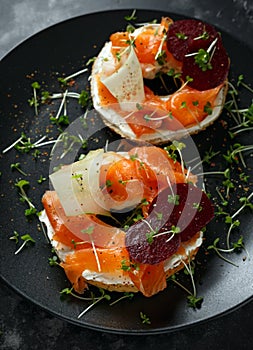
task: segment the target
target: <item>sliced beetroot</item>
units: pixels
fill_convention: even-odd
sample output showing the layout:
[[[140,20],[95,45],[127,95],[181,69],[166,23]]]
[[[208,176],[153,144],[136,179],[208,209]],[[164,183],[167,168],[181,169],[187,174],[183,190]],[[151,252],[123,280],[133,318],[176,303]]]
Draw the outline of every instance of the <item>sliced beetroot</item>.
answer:
[[[149,210],[149,216],[144,220],[139,221],[130,227],[126,233],[126,245],[131,259],[142,263],[155,264],[167,259],[177,251],[181,241],[186,241],[193,237],[198,232],[214,217],[214,209],[211,202],[203,191],[191,184],[180,183],[162,191],[154,200],[151,204]]]
[[[201,43],[202,44],[206,41],[213,41],[218,34],[214,27],[209,24],[203,22],[198,20],[193,19],[177,20],[169,27],[167,34],[167,48],[176,59],[182,62],[185,55],[188,51],[189,46]]]
[[[126,233],[126,247],[129,253],[131,260],[133,260],[140,263],[154,265],[152,264],[157,264],[167,259],[175,253],[178,249],[181,242],[180,234],[166,233],[172,230],[169,225],[165,225],[159,229],[161,223],[155,220],[150,220],[147,225],[146,221],[140,221],[131,226]],[[150,228],[152,227],[154,231]]]
[[[150,208],[150,212],[153,216],[153,212],[161,212],[159,211],[170,213],[166,219],[169,226],[175,226],[180,228],[180,236],[182,241],[189,240],[198,232],[214,217],[214,209],[211,202],[205,193],[197,187],[191,184],[180,183],[172,186],[172,190],[168,188],[161,192],[157,198],[155,199]],[[168,203],[168,197],[170,200]],[[174,203],[172,202],[174,197]]]
[[[222,43],[220,36],[217,36],[216,41],[210,42],[208,39],[204,44],[196,41],[193,46],[189,46],[188,51],[183,60],[182,73],[182,78],[185,82],[188,76],[193,80],[187,84],[191,87],[197,90],[202,91],[214,88],[218,86],[224,82],[227,77],[229,69],[229,58],[225,49]],[[210,52],[210,66],[206,65],[201,68],[201,64],[195,61],[198,53],[199,54],[203,49],[206,53],[212,42],[214,45]]]

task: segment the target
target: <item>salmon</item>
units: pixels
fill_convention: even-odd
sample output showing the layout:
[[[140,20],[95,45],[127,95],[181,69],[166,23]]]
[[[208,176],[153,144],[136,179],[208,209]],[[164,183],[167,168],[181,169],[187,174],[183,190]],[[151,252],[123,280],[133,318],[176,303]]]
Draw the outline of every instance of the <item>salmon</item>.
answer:
[[[132,129],[138,137],[144,134],[156,132],[157,129],[166,130],[177,130],[194,125],[199,123],[210,114],[216,106],[216,99],[223,85],[221,85],[212,89],[203,91],[199,91],[187,86],[169,96],[167,100],[163,100],[158,96],[153,93],[151,89],[145,87],[145,100],[143,104],[146,108],[145,113],[141,111],[133,114],[127,120]],[[153,116],[150,119],[146,116]],[[147,112],[147,108],[149,108],[149,112]]]
[[[94,215],[86,214],[75,216],[66,216],[58,197],[56,191],[46,191],[43,196],[42,201],[45,210],[54,232],[53,239],[71,248],[72,249],[79,250],[92,247],[93,242],[98,247],[107,247],[124,246],[124,241],[125,237],[124,232],[117,228],[106,224]]]
[[[102,169],[102,174],[105,175],[101,185],[102,187],[106,187],[107,191],[115,201],[122,201],[134,199],[136,197],[140,190],[143,192],[143,196],[147,201],[152,200],[156,196],[157,192],[158,185],[156,175],[154,171],[147,165],[135,158],[129,159],[124,158],[112,164],[106,169]],[[140,188],[140,183],[142,184],[141,189]]]
[[[169,157],[165,149],[153,146],[144,146],[142,147],[136,147],[132,148],[129,152],[130,156],[135,155],[143,162],[149,166],[155,173],[158,181],[159,191],[168,186],[168,178],[171,184],[176,183],[183,183],[187,181],[191,182],[196,183],[196,177],[190,173],[186,179],[187,170],[182,171],[182,167],[180,163]]]
[[[156,25],[152,26],[152,24],[144,27],[142,31],[136,35],[126,32],[118,32],[111,34],[110,39],[114,53],[119,52],[119,48],[124,48],[130,45],[132,39],[136,54],[140,63],[145,67],[145,65],[156,65],[159,61],[159,52],[164,65],[164,63],[168,63],[170,67],[177,70],[181,70],[182,66],[182,63],[174,58],[174,56],[168,51],[166,41],[166,32],[172,20],[166,17],[163,17],[159,26]]]
[[[122,275],[128,275],[138,290],[145,296],[150,296],[155,294],[164,289],[165,273],[161,266],[152,265],[148,266],[142,264],[136,269],[132,267],[129,271],[122,268],[122,263],[133,266],[137,265],[133,262],[130,262],[129,254],[125,246],[125,232],[108,225],[99,226],[99,230],[94,229],[92,233],[95,245],[94,248],[86,236],[87,242],[79,245],[80,240],[79,233],[73,232],[67,226],[62,208],[56,193],[52,191],[47,191],[43,197],[43,204],[50,222],[55,230],[56,230],[53,239],[60,243],[69,245],[73,247],[71,253],[66,255],[65,261],[60,264],[76,292],[82,294],[87,287],[87,283],[82,276],[83,271],[88,270],[92,272],[109,274],[117,278]],[[68,222],[74,221],[74,227],[79,229],[87,226],[83,225],[90,215],[84,215],[76,217],[67,217]],[[71,242],[75,238],[75,245]],[[82,239],[86,239],[83,235]]]
[[[138,289],[144,296],[149,297],[153,296],[154,294],[165,289],[167,285],[166,279],[166,275],[164,271],[164,263],[162,262],[154,265],[144,264],[140,264],[138,270],[132,271],[132,269],[129,273],[133,282]]]

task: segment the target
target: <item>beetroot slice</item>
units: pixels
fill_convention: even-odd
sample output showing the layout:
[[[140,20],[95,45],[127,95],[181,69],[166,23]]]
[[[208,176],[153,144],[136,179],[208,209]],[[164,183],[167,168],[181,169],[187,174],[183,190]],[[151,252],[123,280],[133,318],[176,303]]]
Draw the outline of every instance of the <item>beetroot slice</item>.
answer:
[[[162,235],[156,237],[155,234],[152,239],[152,230],[145,221],[139,221],[130,227],[126,233],[126,238],[125,243],[130,256],[130,259],[140,263],[154,265],[152,264],[157,264],[167,259],[177,251],[179,247],[181,242],[180,235],[176,234],[173,237],[171,233],[165,233],[172,228],[167,225],[155,231],[156,234],[163,233]],[[152,228],[156,229],[161,224],[152,220],[148,221]]]
[[[205,193],[197,187],[191,184],[180,183],[172,186],[172,189],[168,188],[161,192],[158,197],[155,198],[150,208],[153,214],[154,209],[156,212],[161,210],[165,213],[165,209],[169,215],[166,219],[166,223],[170,226],[174,225],[180,228],[180,236],[182,241],[189,240],[198,232],[214,217],[214,209],[211,202]],[[177,196],[177,203],[168,203],[168,196],[171,196],[173,190],[173,197]],[[162,203],[166,203],[165,207]]]
[[[138,262],[146,264],[156,264],[167,259],[177,251],[180,245],[181,241],[186,241],[193,237],[198,232],[214,217],[214,209],[211,202],[205,193],[195,186],[190,184],[180,183],[164,190],[154,199],[149,209],[149,216],[144,220],[139,221],[130,227],[126,233],[126,238],[125,243],[131,259]],[[175,228],[181,230],[176,233]],[[167,233],[172,230],[174,233]],[[152,237],[152,231],[154,234]]]
[[[195,56],[186,56],[190,53],[195,53],[202,49],[207,50],[211,43],[208,39],[204,44],[200,42],[193,45],[189,46],[187,55],[183,58],[182,74],[182,78],[185,82],[188,75],[193,80],[188,83],[189,86],[197,90],[202,91],[214,88],[218,86],[224,82],[227,77],[229,69],[229,58],[225,49],[219,36],[215,45],[215,50],[210,61],[211,65],[211,69],[203,71],[199,64],[195,62]]]
[[[167,35],[167,48],[176,59],[182,62],[185,55],[188,51],[189,46],[193,45],[193,46],[197,43],[202,43],[206,41],[206,40],[213,41],[218,34],[214,27],[209,24],[203,22],[198,20],[192,19],[187,19],[183,20],[179,20],[174,22],[169,28]],[[207,33],[208,39],[200,39],[201,36],[203,36],[203,33]],[[197,40],[195,39],[200,38]]]

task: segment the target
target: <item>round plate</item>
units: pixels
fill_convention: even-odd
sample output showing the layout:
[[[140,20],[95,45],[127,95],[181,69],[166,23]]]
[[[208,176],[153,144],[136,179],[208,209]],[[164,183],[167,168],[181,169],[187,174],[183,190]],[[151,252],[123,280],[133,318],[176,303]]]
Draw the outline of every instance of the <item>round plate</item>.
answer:
[[[0,185],[2,215],[0,227],[1,235],[0,276],[11,286],[22,295],[53,314],[77,325],[110,332],[141,334],[161,333],[181,328],[210,319],[232,309],[250,299],[253,294],[253,259],[245,259],[246,253],[232,254],[228,256],[236,266],[224,261],[207,248],[218,236],[222,247],[226,240],[227,225],[222,223],[218,219],[211,222],[207,228],[205,241],[196,258],[195,278],[198,295],[204,298],[200,309],[193,309],[187,305],[187,293],[173,282],[169,282],[166,290],[151,298],[146,298],[138,294],[131,300],[126,299],[112,306],[105,300],[99,303],[78,320],[77,315],[91,303],[70,297],[63,301],[60,297],[60,290],[70,286],[61,268],[49,266],[48,259],[52,256],[51,249],[36,218],[28,222],[24,214],[26,204],[21,202],[15,182],[23,178],[30,182],[28,196],[38,209],[42,209],[41,198],[45,190],[49,188],[48,180],[39,184],[37,180],[42,176],[48,178],[50,161],[49,156],[52,144],[40,149],[40,155],[36,158],[32,153],[24,154],[12,149],[0,156],[1,173]],[[39,115],[35,117],[34,108],[27,102],[33,95],[31,84],[35,81],[41,83],[41,89],[56,92],[60,91],[58,78],[70,74],[86,67],[86,62],[97,54],[111,33],[125,29],[127,23],[124,17],[133,11],[127,10],[119,10],[78,17],[53,26],[31,37],[8,54],[0,63],[0,106],[1,146],[2,150],[19,138],[23,131],[34,142],[44,135],[54,138],[59,134],[56,126],[52,126],[49,116],[57,111],[59,101],[39,106]],[[193,138],[202,156],[212,147],[214,151],[220,151],[214,163],[204,169],[224,169],[228,166],[222,155],[235,141],[230,139],[226,125],[231,122],[225,111],[216,123]],[[226,33],[222,33],[224,43],[231,60],[230,80],[237,79],[238,74],[243,74],[246,80],[251,78],[251,59],[253,52],[245,44],[241,43]],[[253,224],[252,215],[246,208],[239,217],[241,224],[233,233],[235,241],[243,233],[245,246],[249,252],[253,252],[252,228]],[[247,186],[236,182],[236,188],[232,190],[229,210],[233,213],[239,206],[237,195],[242,196],[253,187],[249,178]],[[116,135],[103,126],[102,122],[98,120],[103,131],[89,142],[89,148],[95,148],[109,140],[117,139]],[[175,20],[182,18],[178,15],[152,11],[138,10],[138,22],[145,22],[168,15]],[[21,244],[9,239],[15,231],[20,235],[30,234],[36,243],[26,247],[18,254],[14,253]],[[222,186],[223,176],[207,176],[205,183],[208,190],[217,198],[216,186]],[[85,112],[76,101],[71,100],[68,105],[68,113],[72,121]],[[74,88],[79,92],[89,85],[89,72],[77,78]],[[250,144],[251,135],[245,132],[237,140],[242,144]],[[181,274],[179,279],[187,288],[192,289],[189,277]],[[252,173],[252,158],[245,157],[247,166],[243,171],[247,174]],[[238,174],[243,165],[239,163],[231,166],[231,174]],[[19,163],[26,176],[10,168],[13,163]],[[241,102],[249,104],[250,98],[246,92],[241,92]],[[141,311],[151,320],[150,324],[143,322],[140,316]],[[111,301],[118,297],[114,292]]]

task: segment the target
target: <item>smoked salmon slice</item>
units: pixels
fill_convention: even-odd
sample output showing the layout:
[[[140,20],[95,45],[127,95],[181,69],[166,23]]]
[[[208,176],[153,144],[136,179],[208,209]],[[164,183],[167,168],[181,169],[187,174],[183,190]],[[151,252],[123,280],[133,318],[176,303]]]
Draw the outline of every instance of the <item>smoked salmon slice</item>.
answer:
[[[129,254],[125,246],[125,232],[110,226],[106,225],[99,226],[99,233],[94,229],[92,233],[95,244],[99,243],[101,247],[93,246],[85,235],[80,238],[75,232],[71,232],[69,228],[64,224],[66,218],[62,210],[62,208],[56,193],[52,191],[47,191],[43,197],[43,203],[52,227],[56,230],[53,239],[60,243],[73,247],[72,250],[60,264],[64,270],[75,291],[82,294],[88,285],[82,275],[84,270],[110,275],[117,279],[123,276],[128,276],[129,280],[133,282],[137,289],[145,295],[150,296],[157,293],[166,287],[165,273],[162,264],[149,266],[142,264],[136,264],[130,261]],[[75,224],[75,228],[87,227],[86,215],[76,217],[67,217],[68,221],[74,220]],[[129,270],[124,269],[122,264],[130,266],[136,266],[136,268],[131,267]],[[82,239],[86,239],[85,243],[79,244]],[[75,238],[75,244],[72,242]],[[64,216],[61,217],[59,213]]]

